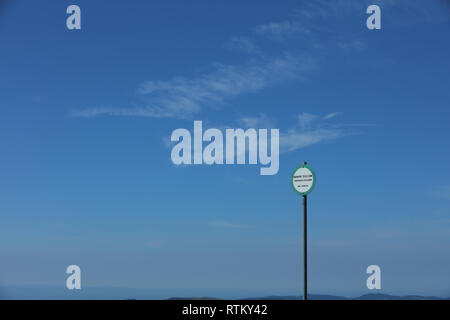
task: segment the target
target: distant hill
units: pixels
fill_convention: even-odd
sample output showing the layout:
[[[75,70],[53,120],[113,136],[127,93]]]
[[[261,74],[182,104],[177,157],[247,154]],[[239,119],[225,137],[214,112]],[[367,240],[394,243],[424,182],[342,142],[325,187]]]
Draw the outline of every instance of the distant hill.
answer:
[[[211,291],[204,292],[203,290],[180,289],[176,290],[170,289],[140,288],[98,287],[86,287],[81,290],[67,290],[64,286],[56,287],[34,286],[0,286],[0,300],[62,300],[102,300],[106,299],[119,300],[165,300],[169,297],[170,300],[223,300],[215,297]],[[424,296],[414,295],[398,296],[381,293],[371,293],[362,295],[358,297],[347,297],[331,295],[312,294],[308,295],[310,300],[450,300],[450,298],[445,298],[433,296]],[[281,296],[274,295],[268,296],[238,297],[228,293],[224,300],[300,300],[301,296]]]
[[[366,294],[358,297],[350,298],[340,296],[328,295],[320,295],[312,294],[308,296],[309,300],[450,300],[450,298],[444,298],[433,296],[420,296],[416,295],[398,296],[391,295],[387,294],[374,293],[372,294]],[[260,297],[241,298],[236,300],[300,300],[303,298],[300,296],[264,296]],[[217,298],[211,297],[173,297],[168,300],[222,300]]]
[[[263,297],[260,297],[244,298],[238,300],[300,300],[303,298],[300,296],[267,296]],[[314,295],[314,294],[308,296],[310,300],[349,300],[349,298],[331,295]]]

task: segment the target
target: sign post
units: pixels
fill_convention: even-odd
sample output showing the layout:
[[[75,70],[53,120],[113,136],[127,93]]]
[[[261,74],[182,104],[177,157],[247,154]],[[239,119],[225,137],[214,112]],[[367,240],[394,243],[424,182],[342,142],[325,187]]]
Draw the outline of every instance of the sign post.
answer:
[[[315,185],[316,179],[315,173],[311,167],[307,166],[307,162],[303,162],[303,164],[295,169],[292,175],[291,182],[294,189],[298,194],[302,195],[303,201],[303,300],[307,300],[307,195],[311,192]]]

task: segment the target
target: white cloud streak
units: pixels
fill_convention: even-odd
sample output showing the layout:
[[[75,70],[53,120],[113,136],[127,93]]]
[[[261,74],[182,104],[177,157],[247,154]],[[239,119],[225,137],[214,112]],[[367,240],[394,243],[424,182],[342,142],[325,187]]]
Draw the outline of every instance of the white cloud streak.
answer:
[[[244,116],[238,119],[238,123],[245,128],[274,128],[274,121],[271,119],[265,114],[260,114],[259,116],[253,117],[248,116]]]
[[[304,36],[312,34],[310,30],[297,21],[284,20],[286,21],[274,22],[258,26],[255,30],[257,34],[264,35],[274,40],[282,41],[292,36],[297,36],[302,35]]]
[[[360,125],[333,123],[331,119],[333,119],[342,113],[335,112],[324,115],[324,116],[305,112],[297,116],[298,122],[292,127],[285,131],[280,128],[280,151],[284,153],[290,152],[323,142],[330,141],[346,136],[355,134],[357,133],[348,128]],[[274,120],[265,114],[261,114],[255,117],[244,116],[236,120],[243,128],[276,128]]]
[[[341,112],[335,112],[328,114],[322,118],[325,120],[331,119],[341,114],[339,113]]]
[[[231,38],[229,42],[225,43],[226,47],[253,55],[254,58],[241,65],[217,65],[212,72],[188,79],[184,77],[175,77],[170,80],[162,81],[149,81],[141,85],[138,91],[145,102],[138,107],[118,107],[108,106],[74,110],[71,115],[77,117],[92,117],[104,115],[117,116],[188,119],[199,113],[206,108],[219,106],[225,104],[228,100],[244,94],[257,92],[285,81],[304,77],[313,67],[320,58],[320,49],[334,49],[343,52],[357,52],[366,49],[366,43],[360,39],[355,39],[355,35],[342,33],[341,29],[333,27],[341,24],[346,15],[352,16],[372,2],[367,0],[361,1],[338,0],[334,1],[317,0],[301,2],[290,19],[262,24],[253,29],[253,37],[237,36]],[[435,5],[427,11],[420,1],[393,0],[383,0],[382,6],[399,6],[403,8],[409,8],[413,13],[436,12],[442,5]],[[281,40],[280,46],[271,46],[279,53],[268,59],[254,41],[267,39],[276,40]],[[283,40],[304,35],[304,50],[302,55],[290,53],[280,53],[292,42]],[[323,39],[329,39],[328,44],[323,44]],[[410,13],[404,19],[409,21]],[[321,136],[319,131],[315,136]]]
[[[335,112],[323,116],[307,113],[303,113],[298,116],[299,121],[298,126],[290,129],[286,132],[280,132],[280,152],[289,152],[304,148],[322,142],[334,140],[350,134],[345,125],[331,124],[327,121],[335,117],[341,113]]]
[[[280,146],[281,152],[289,152],[304,148],[320,142],[328,141],[336,139],[343,136],[343,131],[336,129],[316,129],[311,131],[301,132],[294,130],[290,131],[286,133],[280,133]]]
[[[72,112],[72,116],[85,117],[92,117],[101,115],[120,116],[133,116],[163,118],[178,118],[187,119],[198,113],[205,107],[216,107],[223,104],[229,99],[237,96],[262,90],[288,80],[299,78],[314,67],[314,60],[309,56],[295,56],[287,54],[259,63],[249,63],[241,66],[227,65],[218,65],[214,72],[191,79],[187,79],[183,77],[176,77],[168,81],[149,81],[141,85],[138,91],[148,101],[146,107],[132,108],[113,108],[105,107],[80,110]]]
[[[256,46],[254,42],[247,37],[241,36],[236,36],[231,38],[231,40],[226,43],[225,42],[225,47],[231,50],[251,54],[260,54],[261,50]]]

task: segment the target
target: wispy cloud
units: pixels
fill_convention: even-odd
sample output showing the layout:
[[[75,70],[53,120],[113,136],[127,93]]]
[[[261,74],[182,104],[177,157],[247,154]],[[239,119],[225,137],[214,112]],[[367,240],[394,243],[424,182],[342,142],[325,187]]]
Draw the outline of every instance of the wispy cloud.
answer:
[[[254,93],[287,81],[303,78],[316,66],[317,55],[310,49],[301,50],[301,53],[290,50],[283,45],[279,46],[271,46],[271,54],[263,54],[262,50],[255,44],[255,39],[262,41],[266,39],[284,40],[294,36],[309,36],[308,43],[318,37],[317,26],[311,21],[315,19],[300,19],[298,12],[289,20],[268,23],[257,26],[251,36],[235,36],[225,43],[226,47],[252,55],[247,62],[235,65],[215,64],[211,72],[188,78],[179,75],[168,80],[155,80],[142,83],[137,90],[138,96],[143,102],[136,107],[124,106],[100,106],[75,110],[70,114],[76,117],[117,116],[190,119],[201,112],[206,108],[215,108],[226,105],[231,99],[245,94]],[[313,17],[322,17],[324,13],[320,14],[327,6],[322,6],[305,9],[301,11],[303,16],[307,13]],[[344,47],[351,46],[342,40],[339,46]]]
[[[317,115],[308,113],[300,113],[302,114],[298,115],[299,125],[300,123],[300,128],[304,130],[309,129],[310,129],[311,125],[319,118]]]
[[[225,43],[225,47],[231,50],[242,52],[250,54],[260,54],[261,52],[260,48],[256,46],[254,42],[247,37],[241,36],[234,36],[236,37],[232,37],[229,41]]]
[[[274,50],[279,52],[270,58],[264,55],[252,39],[245,36],[232,37],[225,46],[254,56],[246,62],[239,65],[228,65],[218,64],[214,66],[213,71],[191,78],[178,76],[168,80],[147,81],[139,86],[138,93],[145,102],[144,106],[132,108],[122,108],[102,107],[75,111],[71,115],[85,117],[92,117],[101,115],[191,119],[206,109],[227,106],[232,99],[245,94],[254,93],[287,81],[303,78],[317,66],[321,57],[320,51],[309,49],[303,50],[302,54],[286,51],[284,45],[288,43],[283,41],[292,37],[305,36],[305,42],[312,48],[317,40],[324,35],[330,39],[335,49],[342,51],[358,51],[365,48],[364,43],[353,37],[337,36],[333,28],[325,27],[320,23],[334,18],[333,12],[348,3],[344,0],[330,6],[324,2],[320,1],[313,4],[308,3],[294,13],[290,20],[262,24],[255,28],[253,35],[258,34],[260,42],[266,39],[281,41],[284,43]],[[323,115],[303,112],[297,116],[297,124],[286,130],[280,129],[280,152],[290,152],[316,144],[337,139],[355,133],[350,131],[349,127],[362,126],[358,124],[332,123],[334,119],[339,116],[339,111]],[[254,116],[241,116],[237,121],[239,125],[245,128],[274,128],[275,122],[265,114]],[[233,225],[225,222],[216,222],[217,226]],[[350,9],[355,9],[353,4]]]
[[[358,52],[366,49],[367,44],[356,34],[338,28],[346,16],[353,16],[358,12],[363,13],[370,1],[357,1],[341,0],[331,1],[318,0],[301,2],[289,19],[261,24],[252,30],[249,36],[235,36],[223,45],[251,55],[247,62],[239,65],[216,65],[211,72],[193,78],[175,77],[169,80],[160,80],[144,82],[139,88],[139,97],[145,102],[136,107],[124,106],[104,106],[74,110],[70,115],[78,117],[92,117],[104,115],[162,118],[178,118],[187,119],[207,108],[224,105],[233,98],[249,93],[254,93],[283,82],[304,77],[314,66],[320,65],[322,49],[335,50],[339,52]],[[411,11],[404,20],[408,20],[414,13],[434,12],[443,5],[423,6],[421,1],[391,0],[381,1],[382,7],[397,6]],[[262,52],[261,48],[255,44],[256,40],[263,41],[268,39],[282,41],[277,45],[270,45],[270,52]],[[284,40],[304,36],[301,54],[289,46],[293,42]],[[326,44],[322,39],[327,39]]]
[[[160,80],[148,81],[140,85],[137,91],[141,99],[145,102],[136,107],[128,107],[104,106],[73,110],[71,115],[76,117],[117,116],[188,119],[199,113],[206,108],[223,106],[233,98],[250,93],[254,93],[287,81],[302,78],[316,66],[316,60],[311,52],[307,50],[300,53],[294,53],[284,48],[275,48],[274,52],[266,56],[250,37],[243,36],[234,36],[224,45],[229,48],[253,55],[246,63],[235,65],[218,64],[213,67],[213,71],[191,78],[177,76],[167,80]],[[296,19],[259,25],[254,29],[255,33],[267,39],[286,39],[291,36],[312,33]]]
[[[339,130],[335,129],[316,129],[309,131],[303,132],[299,132],[295,130],[290,131],[286,133],[280,133],[280,148],[282,152],[288,152],[297,150],[321,142],[333,140],[343,136],[343,132]]]
[[[129,108],[113,107],[95,107],[91,108],[79,110],[75,110],[70,113],[71,116],[76,117],[86,117],[86,118],[99,116],[102,115],[117,116],[150,117],[156,117],[154,110],[146,107]]]
[[[316,114],[304,113],[298,115],[298,125],[290,129],[286,132],[280,132],[280,148],[281,152],[290,152],[322,142],[329,141],[349,135],[353,133],[348,130],[346,125],[331,123],[327,121],[335,117],[341,113],[335,112],[324,116],[320,116]]]
[[[334,112],[329,114],[328,114],[323,117],[324,120],[332,119],[333,118],[341,114],[339,113],[341,112]]]
[[[334,121],[342,112],[334,112],[322,115],[304,112],[297,116],[297,122],[291,127],[287,129],[280,128],[280,134],[279,139],[280,147],[280,151],[284,153],[293,151],[307,147],[321,142],[330,141],[343,137],[360,133],[354,130],[355,127],[366,126],[372,126],[369,124],[347,124]],[[253,117],[249,116],[244,116],[237,119],[237,123],[244,128],[276,128],[276,120],[265,114],[261,114]]]
[[[342,40],[338,40],[337,43],[337,47],[342,50],[346,52],[358,52],[362,51],[366,48],[366,44],[363,40],[357,39],[351,39],[353,40],[348,40],[346,41]]]
[[[257,116],[243,116],[237,120],[239,124],[245,128],[271,128],[275,127],[274,120],[270,118],[265,114],[261,114]]]
[[[272,22],[267,24],[263,24],[257,27],[255,30],[257,34],[263,35],[267,36],[273,40],[282,41],[287,39],[293,36],[308,35],[312,32],[298,21],[286,20],[279,22]]]
[[[135,108],[93,108],[71,112],[72,116],[85,117],[92,117],[101,115],[120,116],[132,116],[162,118],[166,117],[177,118],[190,118],[206,107],[216,107],[223,104],[229,99],[240,95],[259,91],[265,88],[270,87],[285,81],[299,78],[314,67],[314,59],[308,55],[298,56],[286,54],[272,59],[256,62],[252,62],[242,65],[217,65],[214,72],[190,79],[182,77],[176,77],[167,81],[149,81],[142,84],[138,91],[147,101],[147,106]]]

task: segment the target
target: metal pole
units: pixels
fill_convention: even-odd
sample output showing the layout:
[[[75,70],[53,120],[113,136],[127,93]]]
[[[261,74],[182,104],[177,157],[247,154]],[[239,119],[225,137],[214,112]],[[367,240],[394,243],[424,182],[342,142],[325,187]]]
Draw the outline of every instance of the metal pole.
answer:
[[[307,300],[307,195],[303,195],[303,265],[304,263],[303,269],[304,273],[303,274],[303,285],[304,283],[303,292],[303,300]]]

